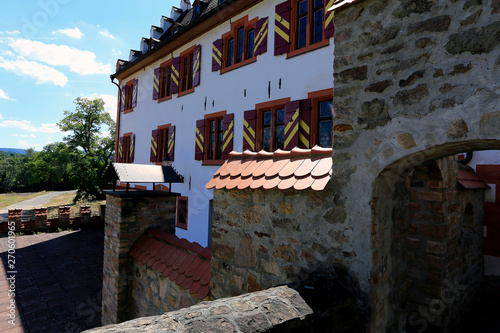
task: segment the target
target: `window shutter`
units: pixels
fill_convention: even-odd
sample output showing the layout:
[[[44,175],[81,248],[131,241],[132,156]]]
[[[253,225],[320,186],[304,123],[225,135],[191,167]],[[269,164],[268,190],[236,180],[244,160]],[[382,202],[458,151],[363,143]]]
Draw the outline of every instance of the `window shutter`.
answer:
[[[193,55],[193,86],[198,86],[200,82],[200,67],[201,51],[201,47],[202,46],[198,45],[194,48]]]
[[[138,79],[137,79],[133,81],[132,102],[132,106],[130,107],[135,108],[137,106],[137,102],[138,88]]]
[[[254,55],[256,56],[261,54],[267,52],[267,45],[268,23],[268,17],[264,17],[266,18],[259,19],[256,23],[255,28],[256,35],[255,33],[254,40]]]
[[[285,120],[284,143],[284,150],[291,151],[294,147],[298,147],[298,139],[299,135],[298,135],[300,115],[300,103],[297,99],[297,101],[292,101],[285,104]]]
[[[233,149],[234,126],[234,114],[226,114],[223,118],[224,127],[223,128],[223,138],[222,157],[223,159],[227,159],[229,155],[229,154]]]
[[[157,131],[156,129],[152,131],[151,138],[151,143],[150,158],[150,162],[156,162],[157,158],[158,150],[158,129]]]
[[[135,144],[135,136],[133,133],[130,138],[129,156],[129,162],[132,163],[134,162],[135,150],[134,152]]]
[[[310,131],[311,125],[311,103],[309,99],[300,100],[300,110],[299,133],[299,147],[302,148],[309,149],[311,148],[310,144],[311,130]]]
[[[160,78],[161,68],[159,67],[154,69],[154,73],[153,92],[153,100],[158,100],[160,91]]]
[[[168,142],[167,153],[169,157],[172,161],[174,160],[175,144],[175,126],[170,126],[168,132]]]
[[[126,89],[126,85],[124,85],[121,87],[120,102],[120,110],[122,113],[125,109],[125,101]]]
[[[175,57],[177,58],[173,58],[172,62],[171,71],[171,93],[178,93],[179,91],[180,71],[180,64],[181,60],[180,57]]]
[[[333,21],[334,15],[334,11],[332,11],[328,12],[328,9],[332,7],[334,2],[334,0],[325,0],[325,5],[324,12],[325,10],[324,25],[325,39],[327,39],[333,37],[334,33],[334,19]]]
[[[243,150],[256,151],[256,126],[257,110],[249,110],[244,112],[243,144]]]
[[[282,3],[275,6],[275,35],[274,54],[275,56],[283,54],[289,52],[290,34],[290,12],[291,6],[290,1],[286,1]]]
[[[212,71],[216,71],[221,69],[222,67],[222,51],[223,41],[222,39],[218,39],[213,43],[212,56]]]
[[[205,133],[205,121],[206,120],[202,119],[196,122],[196,128],[195,149],[195,160],[203,160],[204,158],[204,145],[205,137],[204,139]]]
[[[124,138],[122,137],[119,138],[118,151],[118,163],[123,163],[123,150]]]

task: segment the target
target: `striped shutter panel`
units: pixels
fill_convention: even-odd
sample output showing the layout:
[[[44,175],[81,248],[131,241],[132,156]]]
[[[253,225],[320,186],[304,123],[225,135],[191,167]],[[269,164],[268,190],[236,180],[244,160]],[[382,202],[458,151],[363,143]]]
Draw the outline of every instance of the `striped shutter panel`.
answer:
[[[333,21],[334,15],[334,11],[332,11],[328,12],[328,9],[332,7],[334,2],[334,0],[325,0],[325,5],[324,12],[325,10],[324,25],[325,39],[327,39],[333,37],[334,33],[334,19]]]
[[[193,55],[193,86],[198,86],[200,83],[200,69],[201,51],[201,47],[202,46],[198,45],[194,48]]]
[[[203,160],[204,158],[204,151],[205,137],[204,139],[205,133],[205,119],[201,119],[196,121],[196,128],[195,149],[195,160]]]
[[[275,6],[275,31],[274,54],[275,56],[283,54],[289,52],[290,38],[290,13],[291,5],[290,1],[286,1],[282,3]]]
[[[132,163],[134,162],[135,150],[134,152],[135,144],[135,136],[133,133],[130,138],[129,156],[129,162]]]
[[[170,126],[168,132],[168,140],[167,153],[169,157],[172,161],[174,160],[175,146],[175,126]]]
[[[244,112],[244,117],[243,140],[243,150],[256,151],[256,128],[257,110],[249,110]]]
[[[267,45],[268,23],[268,17],[264,17],[266,18],[259,19],[256,23],[255,27],[254,46],[254,55],[256,56],[261,54],[267,52]]]
[[[218,39],[213,43],[212,56],[212,71],[216,71],[221,69],[222,67],[222,51],[223,41],[222,39]]]
[[[151,143],[150,158],[150,162],[156,162],[157,158],[158,150],[158,129],[157,131],[156,129],[152,131],[151,138]]]
[[[121,87],[120,102],[120,110],[122,113],[125,109],[125,103],[126,87],[127,89],[126,85],[124,85]]]
[[[154,73],[153,92],[153,100],[158,100],[160,92],[160,78],[161,68],[159,67],[154,69]]]
[[[138,79],[137,79],[133,82],[132,99],[132,104],[131,108],[135,108],[137,105],[138,86]]]
[[[285,105],[285,130],[284,137],[285,135],[284,150],[290,150],[296,147],[310,149],[310,125],[311,113],[310,100],[308,99],[301,100],[291,101]]]
[[[177,57],[172,59],[171,72],[171,93],[178,93],[179,91],[180,77],[180,64],[181,60],[180,57]]]
[[[118,151],[118,163],[123,163],[123,150],[124,138],[122,137],[119,138]]]
[[[223,118],[223,138],[222,157],[223,159],[227,159],[229,155],[229,154],[233,149],[234,126],[234,114],[226,114]]]

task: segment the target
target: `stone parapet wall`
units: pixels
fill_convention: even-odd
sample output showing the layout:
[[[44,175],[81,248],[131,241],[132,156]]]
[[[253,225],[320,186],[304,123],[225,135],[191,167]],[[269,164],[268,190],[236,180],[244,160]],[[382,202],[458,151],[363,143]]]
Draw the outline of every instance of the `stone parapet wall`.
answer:
[[[212,239],[212,296],[216,298],[264,289],[279,285],[306,279],[310,273],[327,268],[347,266],[351,262],[356,260],[358,255],[352,248],[353,234],[343,223],[336,223],[337,213],[334,199],[331,189],[328,185],[325,190],[318,192],[311,190],[298,191],[294,190],[214,190],[214,207]]]
[[[122,332],[142,332],[146,331],[157,332],[225,332],[231,333],[250,332],[307,332],[308,324],[307,317],[312,314],[312,310],[302,298],[298,292],[286,286],[282,286],[267,290],[210,302],[204,302],[185,309],[169,312],[162,315],[140,318],[116,325],[112,325],[85,331],[89,333]]]
[[[132,246],[145,230],[152,227],[158,227],[173,234],[175,228],[176,197],[179,195],[175,193],[144,191],[136,191],[132,192],[119,191],[107,193],[107,203],[104,246],[103,295],[102,306],[102,321],[103,325],[121,322],[130,319],[130,314],[128,302],[131,278],[130,273],[131,262],[129,252]]]

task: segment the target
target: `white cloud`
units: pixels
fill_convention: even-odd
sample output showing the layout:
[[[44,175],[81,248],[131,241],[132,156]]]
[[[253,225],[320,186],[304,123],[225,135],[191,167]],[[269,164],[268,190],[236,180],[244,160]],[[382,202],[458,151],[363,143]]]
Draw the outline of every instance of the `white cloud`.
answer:
[[[23,140],[19,140],[18,143],[19,146],[30,148],[39,148],[39,149],[43,148],[41,144],[33,144],[26,142],[28,141]]]
[[[46,44],[36,41],[25,39],[15,39],[8,44],[16,51],[26,57],[46,63],[52,66],[68,66],[71,71],[83,75],[92,74],[111,73],[111,65],[100,63],[96,61],[96,56],[93,52],[80,50],[75,48],[64,45]]]
[[[0,120],[3,119],[2,115],[0,113]]]
[[[14,101],[15,99],[10,98],[6,92],[4,92],[1,88],[0,91],[0,99],[4,99]],[[1,115],[0,114],[0,119],[2,119]]]
[[[76,27],[72,29],[63,29],[57,30],[52,32],[52,34],[57,34],[57,33],[66,35],[71,38],[79,39],[83,37],[85,35],[78,29],[80,28]]]
[[[19,30],[13,30],[11,31],[0,31],[0,34],[11,35],[19,35],[21,34]]]
[[[0,67],[6,70],[14,73],[18,75],[28,77],[34,79],[36,84],[40,84],[51,83],[59,86],[64,87],[68,81],[68,78],[61,72],[49,66],[44,65],[37,62],[22,59],[12,60],[6,60],[0,57]]]
[[[35,138],[37,137],[33,134],[12,134],[12,136],[16,137],[29,138],[27,137]]]
[[[111,39],[116,40],[116,37],[112,35],[109,31],[110,30],[104,29],[102,30],[98,33],[104,37]]]
[[[25,120],[20,121],[14,120],[4,120],[0,122],[0,127],[19,129],[21,131],[34,133],[38,132],[47,133],[55,133],[60,131],[55,123],[49,123],[43,124],[39,127],[36,127],[31,121]],[[27,134],[16,134],[23,137],[27,137],[33,135]]]
[[[90,99],[100,98],[104,100],[105,106],[104,104],[105,111],[109,113],[112,119],[116,122],[117,110],[117,96],[110,95],[104,94],[92,94],[94,95],[86,96],[80,96],[82,97]]]
[[[117,57],[118,56],[119,56],[123,53],[119,50],[120,51],[116,51],[113,47],[112,50],[111,49],[113,55]]]

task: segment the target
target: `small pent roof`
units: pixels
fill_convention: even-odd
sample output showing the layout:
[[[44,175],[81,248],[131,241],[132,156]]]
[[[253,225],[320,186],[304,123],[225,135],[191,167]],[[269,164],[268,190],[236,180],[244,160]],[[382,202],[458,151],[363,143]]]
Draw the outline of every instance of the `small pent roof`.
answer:
[[[311,189],[317,191],[323,190],[331,179],[333,161],[331,148],[323,148],[316,146],[311,149],[305,149],[295,148],[290,151],[284,151],[279,149],[273,153],[264,151],[254,152],[246,151],[242,153],[231,151],[228,159],[219,169],[206,186],[207,189],[242,189],[251,188],[278,189],[283,190],[292,188],[298,190]]]
[[[125,163],[112,163],[120,182],[131,183],[129,182],[152,183],[183,183],[183,177],[176,172],[171,166],[151,165],[133,164]]]
[[[466,165],[459,163],[458,166],[458,172],[457,179],[460,185],[467,189],[471,190],[484,189],[490,188],[479,175],[475,173],[474,169]]]

